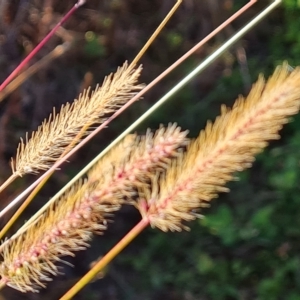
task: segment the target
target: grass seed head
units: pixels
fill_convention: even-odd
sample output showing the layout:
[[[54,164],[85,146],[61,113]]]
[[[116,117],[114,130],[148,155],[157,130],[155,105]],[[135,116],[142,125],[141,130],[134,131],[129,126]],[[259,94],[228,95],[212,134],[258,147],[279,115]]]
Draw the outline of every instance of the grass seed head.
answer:
[[[144,186],[140,191],[140,198],[138,206],[144,218],[148,218],[153,227],[157,227],[164,231],[173,230],[179,231],[186,227],[181,222],[192,220],[199,216],[197,212],[201,207],[206,206],[211,199],[217,197],[218,193],[229,191],[224,185],[229,181],[233,179],[234,173],[250,167],[254,160],[254,155],[260,152],[268,144],[268,140],[272,140],[280,138],[278,132],[291,116],[299,112],[300,100],[300,67],[291,72],[287,64],[283,64],[277,68],[267,83],[261,75],[258,80],[253,86],[247,98],[239,97],[231,110],[222,105],[220,116],[213,123],[209,121],[197,139],[190,145],[186,154],[171,166],[166,175],[161,177],[153,176],[151,190]]]

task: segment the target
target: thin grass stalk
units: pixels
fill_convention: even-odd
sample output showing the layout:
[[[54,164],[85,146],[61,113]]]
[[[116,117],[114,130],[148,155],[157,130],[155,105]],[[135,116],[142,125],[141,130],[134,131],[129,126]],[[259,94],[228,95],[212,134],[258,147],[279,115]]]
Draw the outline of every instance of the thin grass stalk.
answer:
[[[175,4],[164,19],[163,20],[149,39],[140,51],[136,56],[132,62],[131,65],[136,65],[141,58],[156,38],[158,35],[162,30],[181,4],[182,2],[182,0],[176,0],[176,2]]]
[[[149,219],[142,219],[139,223],[128,232],[113,248],[94,265],[92,269],[81,278],[71,289],[60,298],[60,300],[70,300],[96,276],[102,270],[127,246],[149,225]]]
[[[27,69],[22,72],[9,83],[7,85],[1,92],[0,90],[0,102],[6,97],[10,94],[22,84],[31,76],[47,65],[55,59],[59,57],[65,53],[70,47],[70,46],[69,42],[65,42],[64,44],[58,46],[48,54],[46,55]]]
[[[9,84],[14,77],[18,75],[18,74],[25,66],[40,50],[48,41],[54,34],[60,26],[68,20],[78,8],[85,4],[85,0],[79,0],[69,11],[55,26],[41,42],[35,47],[33,51],[31,51],[25,59],[20,63],[18,67],[14,69],[14,70],[6,79],[0,86],[0,92]]]

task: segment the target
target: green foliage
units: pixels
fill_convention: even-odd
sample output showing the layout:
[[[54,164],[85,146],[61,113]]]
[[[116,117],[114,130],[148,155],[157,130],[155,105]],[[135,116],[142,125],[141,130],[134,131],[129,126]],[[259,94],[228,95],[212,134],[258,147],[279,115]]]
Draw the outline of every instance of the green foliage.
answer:
[[[298,0],[284,0],[284,4],[285,8],[291,10],[295,9],[300,8],[300,1]]]
[[[225,246],[230,246],[235,244],[238,238],[238,229],[234,221],[234,217],[229,207],[225,205],[220,205],[218,209],[215,214],[209,215],[202,220],[201,224],[207,227],[212,234],[216,235],[221,238],[222,242]]]
[[[102,57],[105,55],[105,49],[103,45],[101,43],[101,37],[96,35],[94,32],[90,31],[85,34],[86,45],[85,43],[84,49],[85,55],[86,55],[93,58]]]

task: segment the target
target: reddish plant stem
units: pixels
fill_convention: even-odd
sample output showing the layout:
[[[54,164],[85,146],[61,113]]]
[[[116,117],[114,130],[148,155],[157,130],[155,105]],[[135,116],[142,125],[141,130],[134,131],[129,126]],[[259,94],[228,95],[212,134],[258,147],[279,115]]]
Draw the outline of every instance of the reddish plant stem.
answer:
[[[24,67],[37,53],[49,40],[54,34],[61,25],[68,20],[73,13],[81,6],[86,2],[81,0],[76,3],[62,19],[56,25],[40,43],[31,51],[28,55],[13,71],[7,78],[0,86],[0,93]]]

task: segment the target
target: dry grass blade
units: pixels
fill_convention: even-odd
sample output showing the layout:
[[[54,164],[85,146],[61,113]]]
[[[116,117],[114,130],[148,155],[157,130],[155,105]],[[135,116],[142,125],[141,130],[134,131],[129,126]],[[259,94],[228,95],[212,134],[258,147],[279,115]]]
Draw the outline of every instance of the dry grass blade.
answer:
[[[183,147],[187,145],[186,132],[181,132],[179,127],[174,124],[166,128],[162,127],[154,134],[149,131],[145,137],[139,137],[130,134],[91,170],[86,181],[78,183],[47,210],[41,218],[28,227],[25,232],[1,246],[4,260],[0,267],[1,283],[24,292],[31,291],[37,291],[37,287],[45,287],[45,281],[50,281],[50,275],[55,275],[58,271],[55,262],[60,261],[60,256],[73,255],[73,252],[86,248],[91,237],[92,233],[101,233],[106,227],[106,217],[119,208],[124,196],[131,196],[135,186],[141,186],[154,168],[164,168],[171,158],[176,157]]]
[[[102,122],[104,117],[108,114],[113,112],[129,100],[136,92],[142,88],[142,85],[136,84],[141,71],[141,67],[134,69],[125,63],[117,72],[106,77],[101,87],[97,87],[89,98],[89,90],[87,90],[76,100],[71,104],[67,104],[62,107],[59,114],[53,113],[49,118],[49,120],[44,122],[32,135],[30,139],[26,138],[26,143],[22,139],[19,145],[16,158],[12,163],[13,173],[22,176],[27,173],[37,173],[41,170],[46,170],[60,157],[64,150],[74,139],[83,127]]]
[[[233,173],[250,167],[255,155],[268,145],[267,140],[279,139],[278,131],[288,122],[288,117],[298,112],[300,103],[300,67],[290,73],[288,65],[284,65],[279,67],[266,83],[262,75],[253,87],[247,98],[240,97],[232,109],[222,107],[221,114],[214,123],[208,122],[206,128],[201,132],[199,137],[192,143],[185,156],[172,166],[165,177],[160,180],[154,177],[152,191],[145,189],[141,192],[141,199],[138,204],[139,209],[144,217],[149,219],[152,226],[157,227],[164,231],[171,230],[179,231],[186,227],[181,224],[183,220],[187,221],[192,220],[199,216],[196,212],[200,207],[204,206],[221,191],[228,191],[224,184],[233,178]]]

